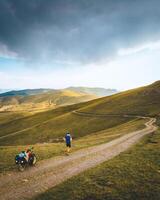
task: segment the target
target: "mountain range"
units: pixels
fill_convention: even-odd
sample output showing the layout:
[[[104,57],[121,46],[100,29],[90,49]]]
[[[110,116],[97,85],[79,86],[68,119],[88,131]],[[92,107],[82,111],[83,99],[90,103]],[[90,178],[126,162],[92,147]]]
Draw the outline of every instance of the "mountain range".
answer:
[[[70,87],[68,88],[59,90],[51,89],[32,89],[18,90],[14,90],[3,93],[0,94],[0,111],[43,111],[46,109],[56,108],[56,107],[78,103],[87,101],[98,98],[98,97],[106,95],[110,95],[115,92],[117,91],[115,90],[106,89],[100,88],[95,88],[75,87]]]
[[[92,134],[124,123],[133,119],[122,117],[126,115],[145,116],[152,116],[156,117],[160,116],[160,80],[150,85],[130,90],[109,96],[96,99],[86,102],[76,104],[72,105],[63,106],[53,109],[22,118],[20,119],[8,121],[7,123],[0,125],[0,135],[4,135],[16,132],[19,132],[19,134],[11,135],[6,138],[0,140],[1,143],[9,145],[14,144],[14,145],[21,144],[31,144],[41,142],[55,141],[62,137],[65,132],[68,131],[74,133],[74,137],[77,138]],[[21,130],[23,130],[21,135]],[[104,117],[102,116],[107,115]]]

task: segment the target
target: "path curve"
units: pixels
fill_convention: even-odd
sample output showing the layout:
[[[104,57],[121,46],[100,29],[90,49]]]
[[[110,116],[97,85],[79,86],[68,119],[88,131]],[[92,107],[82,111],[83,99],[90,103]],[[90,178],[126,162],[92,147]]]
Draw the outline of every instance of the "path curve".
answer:
[[[110,142],[92,147],[86,148],[73,153],[69,156],[61,156],[45,160],[39,162],[36,167],[30,168],[22,173],[15,172],[11,172],[5,175],[0,175],[0,200],[11,200],[28,199],[33,197],[40,193],[44,192],[48,189],[55,186],[71,177],[80,173],[103,162],[108,160],[118,155],[136,143],[145,135],[154,132],[158,128],[154,124],[157,120],[154,118],[136,116],[142,118],[147,118],[150,120],[145,123],[145,128],[141,130],[129,133],[119,138],[115,139]]]
[[[145,116],[135,115],[131,114],[133,115],[125,114],[101,114],[97,113],[85,112],[78,111],[74,110],[76,111],[72,111],[73,114],[81,116],[90,117],[119,117],[132,118],[136,118],[147,119],[151,119],[151,117]]]
[[[125,115],[120,114],[122,115],[118,114],[101,114],[89,113],[77,111],[72,111],[71,113],[81,116],[90,117],[120,117],[135,118],[135,117],[140,118],[149,118],[147,117],[139,116],[129,115],[123,114]],[[11,136],[22,134],[24,132],[32,129],[39,126],[40,125],[47,123],[53,120],[53,118],[49,119],[40,123],[38,123],[30,127],[22,129],[23,130],[19,130],[5,135],[0,136],[0,140],[6,138],[7,138]]]

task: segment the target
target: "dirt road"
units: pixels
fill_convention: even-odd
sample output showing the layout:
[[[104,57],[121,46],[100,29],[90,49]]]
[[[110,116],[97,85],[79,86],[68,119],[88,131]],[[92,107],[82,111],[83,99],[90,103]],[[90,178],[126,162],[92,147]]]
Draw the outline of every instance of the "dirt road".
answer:
[[[149,121],[145,125],[147,126],[142,130],[133,132],[125,135],[108,143],[102,144],[94,147],[90,147],[73,153],[69,156],[65,156],[57,157],[42,161],[38,163],[36,167],[28,168],[24,173],[17,172],[13,172],[0,176],[0,200],[15,200],[28,199],[36,195],[46,191],[48,189],[55,186],[69,178],[82,172],[103,162],[112,158],[117,155],[126,150],[134,144],[138,142],[144,135],[154,132],[158,128],[154,124],[157,119],[149,118]]]

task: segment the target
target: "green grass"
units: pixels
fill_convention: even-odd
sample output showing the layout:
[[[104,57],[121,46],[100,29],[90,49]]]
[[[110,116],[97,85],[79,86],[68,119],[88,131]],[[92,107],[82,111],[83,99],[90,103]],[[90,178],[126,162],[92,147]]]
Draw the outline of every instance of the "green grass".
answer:
[[[93,135],[91,136],[85,136],[78,139],[73,140],[73,146],[72,151],[74,151],[91,146],[92,146],[108,142],[127,133],[144,128],[144,122],[147,120],[140,119],[142,120],[136,119],[133,120],[128,122],[106,130],[91,134]],[[3,172],[16,169],[16,167],[14,163],[14,159],[15,155],[21,151],[26,149],[31,146],[31,145],[21,145],[17,146],[1,146],[0,149],[0,173]],[[39,161],[40,160],[41,160],[53,157],[55,156],[64,155],[65,145],[64,143],[45,143],[43,144],[38,144],[32,145]]]
[[[87,112],[98,113],[103,114],[101,113],[110,114],[123,114],[144,115],[156,115],[160,113],[160,100],[159,102],[160,96],[160,81],[155,82],[155,83],[148,86],[143,87],[119,93],[111,96],[98,99],[92,101],[87,104],[80,109],[80,111]]]
[[[155,134],[151,134],[147,136],[136,145],[113,159],[102,164],[79,175],[74,177],[38,196],[33,200],[63,200],[61,199],[70,200],[103,200],[101,199],[110,200],[134,200],[132,199],[141,200],[160,200],[160,129]]]
[[[0,139],[0,144],[3,145],[18,145],[31,144],[47,142],[55,142],[61,140],[64,135],[67,131],[71,132],[74,138],[78,138],[96,132],[107,129],[126,122],[132,119],[130,119],[125,118],[121,117],[85,117],[76,115],[69,112],[69,113],[64,114],[60,115],[57,117],[56,116],[50,119],[45,123],[44,123],[46,119],[42,122],[33,127],[34,123],[32,121],[30,125],[26,126],[28,127],[32,127],[31,129],[27,130],[24,131],[19,134],[14,135],[6,138]],[[10,124],[1,130],[5,130],[4,131],[2,135],[4,135],[4,132],[10,128],[12,131],[15,127],[19,127],[20,130],[22,130],[24,119],[18,121],[16,121],[11,125],[15,125],[12,130]],[[25,119],[25,124],[27,120],[28,121],[29,120]],[[38,121],[36,118],[36,122]]]
[[[87,102],[63,107],[45,112],[22,118],[18,120],[14,120],[7,123],[0,124],[0,136],[2,136],[31,127],[31,129],[22,132],[13,136],[7,137],[9,138],[0,139],[0,145],[17,145],[32,144],[46,142],[57,142],[55,141],[60,140],[66,131],[70,131],[76,139],[77,138],[110,128],[123,123],[130,120],[122,117],[110,117],[106,118],[98,117],[89,117],[79,116],[72,113],[72,111],[77,110],[94,113],[117,114],[147,115],[158,115],[160,112],[160,94],[159,90],[160,86],[160,81],[155,83],[148,86],[124,92],[107,97],[102,98]]]
[[[35,114],[32,116],[28,116],[21,119],[16,119],[11,121],[7,123],[0,124],[0,135],[5,135],[10,133],[13,132],[23,129],[27,128],[36,124],[38,124],[50,119],[52,119],[58,116],[60,116],[68,112],[70,112],[75,109],[80,108],[81,104],[77,105],[68,106],[55,109],[45,112]]]
[[[89,94],[83,93],[67,90],[63,89],[65,90],[54,90],[46,92],[31,94],[32,95],[24,93],[26,92],[21,91],[13,92],[11,96],[10,93],[0,96],[0,108],[4,110],[13,111],[36,112],[43,111],[41,110],[46,111],[50,109],[56,108],[60,106],[69,105],[87,101],[97,98],[97,96]]]
[[[74,138],[73,151],[83,148],[108,142],[129,132],[142,128],[145,120],[136,120],[119,117],[86,117],[73,114],[72,111],[79,110],[84,112],[112,114],[154,115],[160,114],[160,82],[157,82],[152,85],[124,92],[114,95],[83,103],[59,108],[30,116],[25,116],[19,119],[14,118],[14,116],[1,118],[0,129],[0,136],[6,135],[32,126],[32,128],[19,134],[4,139],[0,139],[0,172],[9,171],[15,169],[14,160],[15,154],[33,144],[34,148],[39,160],[41,160],[64,154],[64,143],[60,142],[66,131],[70,131]],[[108,199],[112,200],[133,199],[149,199],[156,200],[160,198],[160,130],[154,135],[146,136],[141,142],[129,150],[121,154],[115,158],[96,167],[87,171],[76,177],[74,177],[41,195],[36,198],[38,200],[53,199],[60,200],[64,199],[77,200],[93,200]],[[160,126],[160,119],[158,119],[158,123]]]
[[[20,119],[28,115],[29,115],[29,113],[17,112],[0,112],[0,125],[11,122],[11,121],[15,120]]]

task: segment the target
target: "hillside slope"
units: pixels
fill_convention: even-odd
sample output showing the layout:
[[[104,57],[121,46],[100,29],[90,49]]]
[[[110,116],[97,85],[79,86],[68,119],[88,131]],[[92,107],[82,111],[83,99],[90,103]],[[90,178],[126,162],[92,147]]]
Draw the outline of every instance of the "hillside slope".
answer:
[[[82,87],[68,87],[70,88],[66,88],[69,89],[71,91],[77,92],[81,92],[83,93],[95,95],[100,97],[113,95],[114,94],[119,92],[115,89],[112,89],[98,88]]]
[[[80,200],[80,199],[87,200],[103,200],[101,199],[110,200],[160,200],[160,175],[159,171],[160,153],[160,130],[155,134],[150,134],[144,137],[140,142],[118,156],[80,174],[71,178],[56,186],[49,189],[43,193],[32,199],[37,200]]]
[[[51,91],[45,90],[40,89],[35,91],[31,90],[23,91],[9,92],[1,95],[0,100],[0,111],[29,111],[55,108],[55,107],[73,104],[91,100],[97,98],[96,96],[67,90],[49,90]]]
[[[45,192],[48,188],[52,187],[73,176],[78,174],[83,171],[95,166],[105,161],[110,159],[124,151],[137,142],[141,138],[145,135],[150,133],[158,129],[153,124],[156,120],[153,118],[149,121],[145,123],[146,127],[142,130],[131,132],[111,141],[111,142],[87,148],[88,149],[83,149],[72,154],[68,157],[64,156],[57,158],[52,158],[46,161],[42,162],[33,169],[24,173],[20,176],[17,176],[17,173],[12,173],[8,176],[2,175],[0,179],[0,185],[3,193],[0,192],[0,197],[6,199],[28,199],[35,196],[39,193]],[[22,181],[24,178],[28,180],[27,182],[25,181],[22,185]],[[48,198],[41,198],[43,199],[49,199]],[[60,199],[66,199],[65,197]],[[29,186],[32,185],[32,187]]]
[[[107,129],[126,122],[133,119],[127,118],[122,117],[126,114],[135,115],[158,115],[160,112],[160,81],[159,81],[151,85],[128,91],[117,94],[111,96],[90,101],[75,105],[62,107],[57,109],[41,113],[35,115],[12,121],[13,122],[5,123],[0,125],[0,136],[8,135],[8,136],[0,140],[0,144],[5,144],[9,145],[14,144],[25,144],[41,142],[46,142],[50,141],[52,142],[59,141],[63,136],[66,131],[70,131],[73,135],[76,138],[91,134],[99,131]],[[74,112],[72,112],[76,110],[80,112],[91,113],[94,115],[83,115],[79,115]],[[104,116],[102,114],[117,114],[120,116]],[[96,117],[97,112],[103,116],[97,116]]]
[[[79,110],[82,112],[87,112],[105,114],[123,114],[144,115],[156,115],[160,114],[160,81],[159,81],[147,86],[138,88],[123,92],[107,97],[97,99],[92,101],[88,103],[84,107]]]
[[[14,90],[10,91],[0,94],[0,111],[42,111],[64,105],[69,105],[82,102],[89,101],[96,98],[104,96],[108,96],[117,93],[117,90],[113,89],[98,88],[78,87],[70,87],[68,88],[59,90],[51,89],[42,89],[44,88],[36,89]]]

